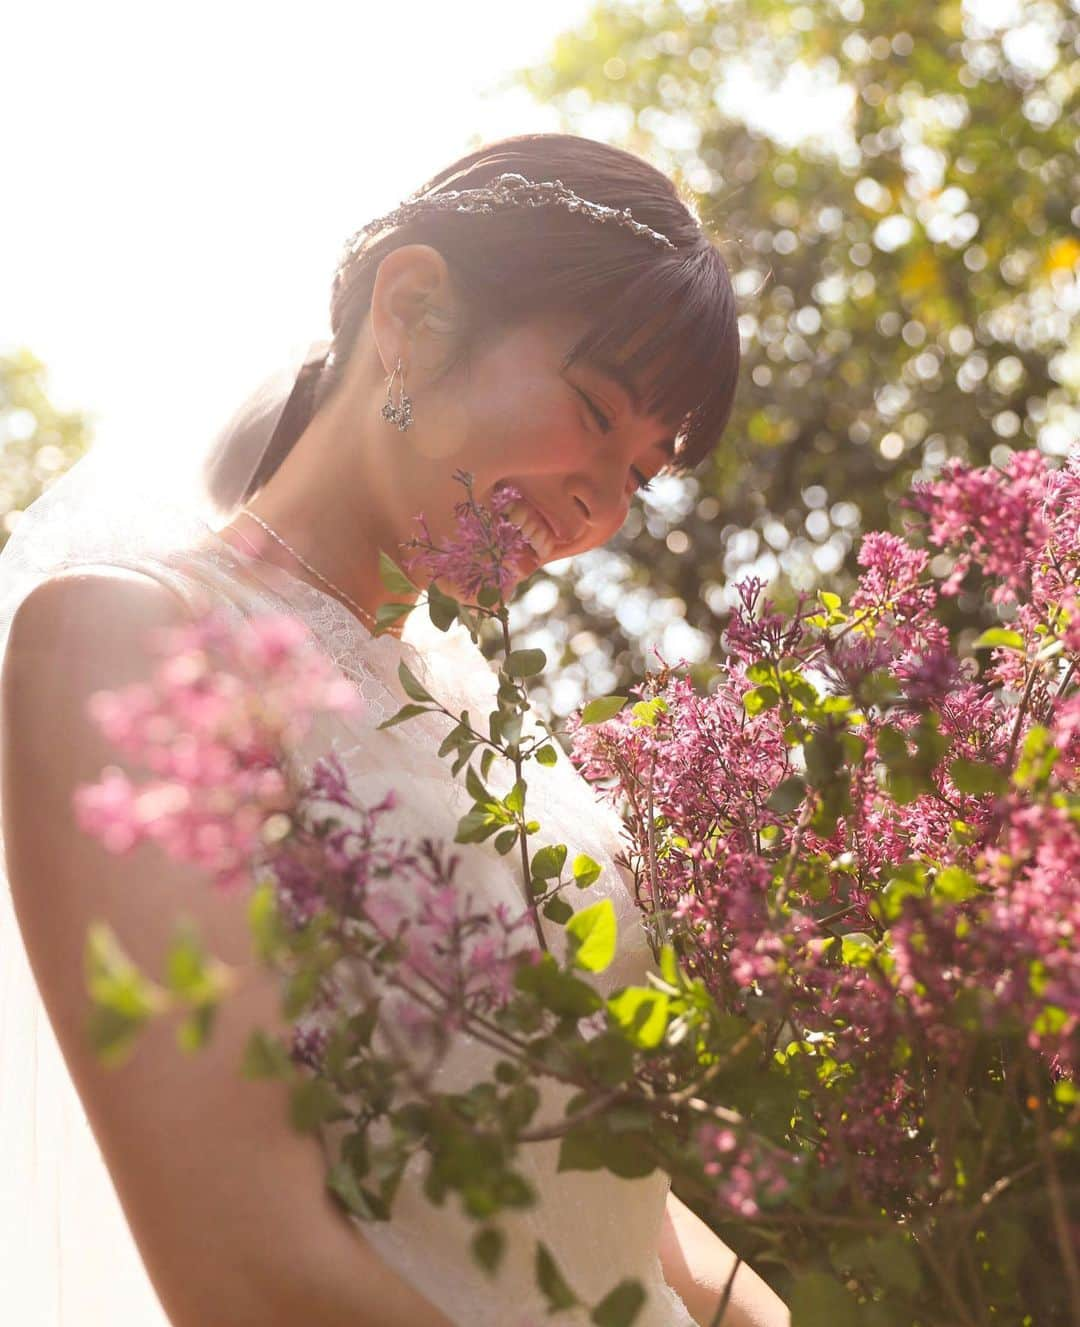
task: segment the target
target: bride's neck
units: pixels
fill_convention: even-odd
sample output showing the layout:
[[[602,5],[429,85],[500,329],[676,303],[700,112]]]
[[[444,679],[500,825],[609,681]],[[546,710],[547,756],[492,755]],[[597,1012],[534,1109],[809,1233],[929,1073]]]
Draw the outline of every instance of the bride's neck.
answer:
[[[389,592],[380,575],[380,550],[400,562],[398,525],[408,524],[408,514],[394,510],[393,476],[386,473],[386,466],[365,462],[364,439],[347,433],[332,410],[315,418],[269,479],[229,524],[254,554],[328,593],[328,586],[306,568],[296,554],[374,619],[381,604],[405,601],[407,597]],[[290,548],[284,547],[244,511],[262,519]],[[400,636],[400,624],[391,631]]]

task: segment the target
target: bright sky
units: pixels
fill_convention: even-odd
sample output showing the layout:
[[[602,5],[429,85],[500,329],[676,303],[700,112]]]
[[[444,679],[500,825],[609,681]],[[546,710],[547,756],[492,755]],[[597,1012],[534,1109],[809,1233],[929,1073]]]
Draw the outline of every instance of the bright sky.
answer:
[[[32,0],[7,12],[0,110],[5,129],[3,236],[0,245],[0,352],[25,344],[48,364],[53,400],[94,416],[97,436],[127,445],[173,447],[214,433],[250,389],[297,349],[325,333],[331,275],[342,243],[362,222],[391,209],[430,175],[481,141],[516,133],[560,129],[554,111],[495,87],[509,71],[545,57],[558,33],[583,21],[589,0],[552,0],[509,8],[504,0],[420,0],[384,7],[356,0],[309,0],[302,5],[271,0],[189,0],[180,7],[116,0]],[[806,107],[835,122],[843,114],[818,94]],[[759,107],[762,98],[740,79],[733,94]],[[791,124],[790,97],[784,97],[777,122]]]
[[[0,107],[5,134],[3,239],[0,245],[0,351],[23,343],[47,362],[56,402],[94,412],[99,431],[166,446],[218,427],[243,395],[295,346],[324,333],[331,276],[342,241],[365,220],[394,206],[429,176],[478,142],[520,132],[558,129],[554,115],[525,97],[490,90],[507,70],[542,57],[554,35],[587,12],[586,0],[553,0],[510,8],[496,0],[379,6],[354,0],[296,3],[189,0],[184,5],[38,0],[6,12]]]

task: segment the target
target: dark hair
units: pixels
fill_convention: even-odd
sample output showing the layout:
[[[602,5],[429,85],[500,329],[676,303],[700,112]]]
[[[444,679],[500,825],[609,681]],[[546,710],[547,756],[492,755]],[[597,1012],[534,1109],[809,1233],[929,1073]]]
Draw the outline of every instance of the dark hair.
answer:
[[[669,422],[676,437],[675,459],[664,468],[667,473],[687,473],[718,445],[732,411],[740,361],[735,297],[725,259],[665,174],[632,152],[588,138],[558,132],[513,136],[479,147],[434,176],[411,197],[484,186],[504,172],[517,172],[534,181],[559,179],[584,198],[619,209],[629,208],[633,218],[665,234],[677,247],[668,251],[621,225],[589,221],[561,207],[498,206],[489,214],[421,211],[388,228],[358,233],[348,244],[334,277],[331,302],[332,355],[315,355],[302,367],[269,444],[240,501],[245,501],[267,481],[339,381],[370,305],[377,270],[384,255],[407,243],[429,244],[445,256],[464,312],[443,376],[464,362],[482,345],[513,326],[545,314],[580,314],[593,320],[568,357],[618,362],[637,388],[642,410]],[[631,354],[623,352],[651,324],[652,330]]]

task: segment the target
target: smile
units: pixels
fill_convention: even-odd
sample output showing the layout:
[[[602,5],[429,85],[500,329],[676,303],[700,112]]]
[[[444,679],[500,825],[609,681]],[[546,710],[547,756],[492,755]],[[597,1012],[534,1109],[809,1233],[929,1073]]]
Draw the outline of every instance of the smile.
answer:
[[[536,554],[539,564],[549,560],[555,550],[556,542],[549,526],[532,505],[524,501],[513,501],[504,511],[504,515],[518,526]]]

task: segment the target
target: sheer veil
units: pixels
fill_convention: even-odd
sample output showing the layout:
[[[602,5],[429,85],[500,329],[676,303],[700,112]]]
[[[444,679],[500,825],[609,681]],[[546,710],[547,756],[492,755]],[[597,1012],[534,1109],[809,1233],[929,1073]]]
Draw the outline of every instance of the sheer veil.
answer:
[[[64,1061],[36,985],[13,907],[4,854],[0,855],[0,1304],[5,1320],[26,1327],[167,1326]],[[302,365],[326,358],[328,343],[320,342],[283,355],[282,368],[264,381],[217,435],[176,457],[99,442],[25,511],[0,556],[0,659],[5,653],[13,614],[33,586],[64,569],[92,563],[132,564],[183,547],[226,524],[241,503],[295,391]],[[18,779],[16,767],[5,776]]]

